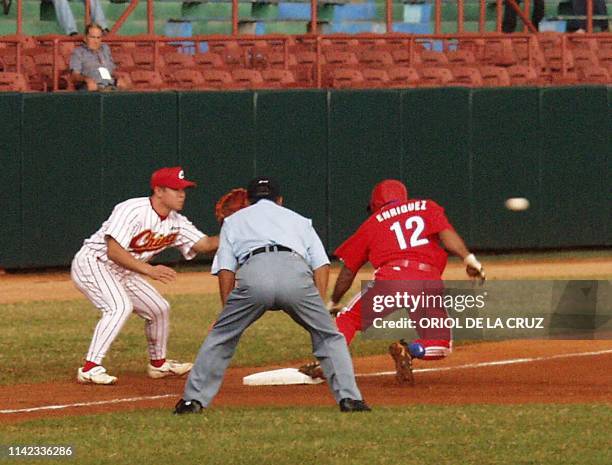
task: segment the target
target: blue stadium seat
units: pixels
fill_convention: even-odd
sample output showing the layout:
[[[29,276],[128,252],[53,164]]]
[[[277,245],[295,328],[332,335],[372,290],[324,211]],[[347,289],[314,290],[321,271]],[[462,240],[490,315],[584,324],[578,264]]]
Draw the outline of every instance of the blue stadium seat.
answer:
[[[342,21],[349,21],[372,20],[376,19],[376,7],[375,3],[365,3],[361,4],[350,4],[335,6],[333,14],[333,21],[337,22]]]
[[[311,16],[311,7],[309,3],[284,3],[282,2],[278,4],[278,20],[309,20]]]
[[[367,21],[363,21],[359,22],[335,22],[331,24],[331,33],[346,33],[351,34],[373,32],[380,32],[377,24]]]

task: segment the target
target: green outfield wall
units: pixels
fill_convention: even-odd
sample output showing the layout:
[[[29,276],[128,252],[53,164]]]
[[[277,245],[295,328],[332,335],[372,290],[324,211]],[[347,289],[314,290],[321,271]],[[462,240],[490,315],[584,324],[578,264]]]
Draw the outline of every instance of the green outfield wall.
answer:
[[[0,195],[3,215],[0,221],[0,268],[23,268],[67,265],[82,243],[107,218],[113,205],[129,197],[148,195],[149,174],[159,166],[181,164],[200,185],[189,193],[185,213],[205,232],[218,233],[213,213],[214,201],[229,188],[242,186],[254,175],[269,174],[281,180],[286,205],[311,218],[330,252],[362,222],[372,185],[385,177],[403,179],[414,197],[430,197],[445,207],[451,221],[473,249],[513,249],[612,245],[611,179],[612,131],[612,89],[601,86],[553,88],[468,89],[464,88],[354,91],[305,90],[246,92],[188,92],[89,94],[0,94]],[[528,197],[532,206],[524,212],[512,212],[503,207],[507,197]],[[172,260],[179,256],[171,253],[164,258]]]

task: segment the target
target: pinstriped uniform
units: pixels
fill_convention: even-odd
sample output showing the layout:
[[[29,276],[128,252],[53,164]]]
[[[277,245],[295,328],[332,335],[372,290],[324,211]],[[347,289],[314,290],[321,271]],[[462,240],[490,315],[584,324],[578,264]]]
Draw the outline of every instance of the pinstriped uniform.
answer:
[[[116,264],[108,258],[106,236],[112,237],[137,260],[147,262],[168,247],[177,247],[186,259],[191,260],[197,254],[192,249],[193,245],[205,236],[185,216],[173,211],[165,218],[161,218],[152,207],[148,197],[128,199],[117,205],[108,219],[97,232],[87,239],[72,261],[71,276],[76,285],[103,314],[95,329],[86,359],[95,363],[100,364],[132,311],[145,320],[145,331],[150,359],[156,360],[165,358],[169,329],[169,305],[159,292],[140,275]]]

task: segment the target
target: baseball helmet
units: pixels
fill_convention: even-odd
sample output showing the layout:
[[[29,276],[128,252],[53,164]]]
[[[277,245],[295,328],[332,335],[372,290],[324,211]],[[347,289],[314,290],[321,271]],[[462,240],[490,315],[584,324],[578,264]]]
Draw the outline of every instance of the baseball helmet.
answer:
[[[372,191],[369,205],[368,206],[368,212],[373,213],[377,211],[386,205],[395,202],[406,202],[408,199],[408,192],[406,186],[401,181],[392,179],[386,179],[375,185]]]

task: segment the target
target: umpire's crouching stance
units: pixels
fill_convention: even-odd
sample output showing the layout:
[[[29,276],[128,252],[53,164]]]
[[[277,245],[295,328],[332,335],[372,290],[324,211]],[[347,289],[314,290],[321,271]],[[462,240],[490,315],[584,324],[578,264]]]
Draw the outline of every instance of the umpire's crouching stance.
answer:
[[[247,328],[270,309],[282,309],[296,322],[311,334],[314,354],[318,359],[335,398],[343,412],[370,410],[363,400],[356,383],[352,364],[345,338],[337,330],[323,302],[329,276],[329,261],[319,237],[312,226],[311,221],[283,207],[278,184],[266,177],[259,177],[250,182],[247,188],[250,205],[225,219],[220,236],[220,245],[212,267],[212,273],[218,275],[223,309],[202,346],[186,383],[183,397],[177,404],[174,412],[178,414],[199,412],[210,403],[219,390],[224,373],[233,355],[240,337]]]

